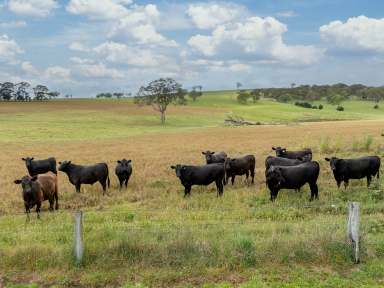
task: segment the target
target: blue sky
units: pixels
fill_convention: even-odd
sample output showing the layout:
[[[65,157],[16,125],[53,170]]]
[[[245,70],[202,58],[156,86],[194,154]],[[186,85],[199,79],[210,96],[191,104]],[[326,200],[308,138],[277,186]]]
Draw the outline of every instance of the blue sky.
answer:
[[[0,0],[0,82],[27,80],[33,84],[42,83],[53,89],[79,97],[94,96],[97,92],[118,91],[135,93],[140,86],[160,77],[172,77],[183,83],[186,88],[199,84],[206,89],[232,89],[239,80],[246,87],[285,87],[293,83],[299,84],[346,83],[361,83],[369,85],[384,85],[381,75],[384,57],[384,1],[330,0],[193,1],[86,0],[57,1],[53,0]]]

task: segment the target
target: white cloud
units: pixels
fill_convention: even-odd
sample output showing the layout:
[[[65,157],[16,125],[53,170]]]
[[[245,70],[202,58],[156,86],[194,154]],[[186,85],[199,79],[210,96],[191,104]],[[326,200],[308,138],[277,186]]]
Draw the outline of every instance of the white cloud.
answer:
[[[322,38],[332,46],[346,50],[357,51],[363,51],[384,52],[384,18],[380,19],[370,18],[364,16],[363,16],[349,18],[346,22],[337,21],[333,21],[326,25],[320,26],[320,33]]]
[[[65,81],[70,79],[71,73],[70,69],[69,69],[59,66],[55,65],[57,66],[52,66],[48,67],[45,71],[45,77],[51,79],[61,81]]]
[[[0,35],[0,62],[10,62],[14,61],[16,56],[19,54],[23,53],[23,51],[15,41],[11,39],[6,35],[2,35],[1,37]]]
[[[139,47],[131,47],[127,45],[121,43],[111,42],[105,42],[94,48],[93,50],[101,56],[108,61],[114,63],[126,64],[134,66],[143,67],[154,67],[163,64],[167,63],[167,58],[159,54],[159,51],[155,52],[145,48]]]
[[[21,70],[25,73],[30,76],[36,76],[40,74],[40,73],[29,61],[25,61],[21,63]]]
[[[286,25],[271,17],[262,18],[260,17],[248,17],[245,21],[223,25],[219,26],[213,30],[212,34],[208,36],[199,34],[192,37],[188,40],[188,44],[197,51],[208,57],[216,56],[221,57],[245,58],[253,61],[260,60],[274,60],[284,64],[295,65],[304,65],[313,63],[318,61],[323,54],[324,51],[313,46],[304,46],[302,45],[290,46],[284,43],[282,36],[287,30]]]
[[[27,23],[24,21],[11,21],[9,22],[0,22],[0,28],[8,29],[17,28],[22,28],[27,26]]]
[[[38,17],[45,17],[49,16],[52,10],[56,8],[58,8],[58,3],[54,0],[9,0],[8,3],[8,9],[12,12],[16,14],[23,15]]]
[[[127,6],[133,2],[130,0],[77,0],[71,0],[68,4],[66,8],[67,11],[73,14],[84,15],[92,19],[108,19],[113,20],[125,16],[128,12]]]
[[[124,72],[113,68],[109,68],[107,67],[102,63],[84,63],[76,66],[76,67],[81,75],[90,78],[108,78],[115,79],[122,78],[125,76]]]
[[[200,3],[198,4],[191,4],[188,8],[187,13],[191,18],[196,27],[200,29],[207,29],[214,28],[221,24],[227,23],[239,18],[246,16],[247,10],[242,6],[230,3],[219,3],[221,4],[213,3]]]
[[[73,42],[68,46],[70,50],[74,51],[85,52],[89,52],[90,50],[87,46],[79,42]]]

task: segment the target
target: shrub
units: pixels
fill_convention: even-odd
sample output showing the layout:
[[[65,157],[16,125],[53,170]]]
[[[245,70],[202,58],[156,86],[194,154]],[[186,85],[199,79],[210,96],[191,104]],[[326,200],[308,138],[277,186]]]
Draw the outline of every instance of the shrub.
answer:
[[[323,105],[321,103],[318,107],[319,110],[322,110],[323,109]]]
[[[372,108],[377,109],[379,109],[379,105],[377,104]]]
[[[338,111],[344,111],[344,107],[340,105],[338,105],[336,109]]]

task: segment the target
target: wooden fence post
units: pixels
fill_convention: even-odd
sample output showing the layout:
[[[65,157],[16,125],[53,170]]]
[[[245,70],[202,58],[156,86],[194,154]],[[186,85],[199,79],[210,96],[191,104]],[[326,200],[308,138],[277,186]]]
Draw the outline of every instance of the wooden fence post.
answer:
[[[348,210],[349,210],[347,235],[349,243],[351,243],[352,246],[354,251],[354,261],[356,264],[360,262],[359,253],[359,206],[360,206],[358,202],[351,202],[353,203],[349,203]]]
[[[74,255],[76,260],[76,264],[79,265],[82,263],[83,257],[83,227],[82,223],[83,213],[82,211],[77,211],[75,215],[74,236]]]

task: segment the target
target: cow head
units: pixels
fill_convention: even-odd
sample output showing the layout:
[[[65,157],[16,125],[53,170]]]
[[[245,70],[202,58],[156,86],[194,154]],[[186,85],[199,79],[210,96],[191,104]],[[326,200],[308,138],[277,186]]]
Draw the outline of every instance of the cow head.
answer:
[[[117,163],[121,165],[121,166],[128,167],[129,167],[131,162],[133,161],[131,160],[126,160],[125,158],[121,160],[117,160]]]
[[[63,172],[67,171],[67,170],[71,163],[71,161],[64,161],[57,163],[60,165],[58,169],[58,170]]]
[[[277,158],[278,157],[282,157],[282,156],[286,155],[287,150],[285,149],[287,148],[277,147],[272,147],[272,151],[273,149],[276,153]]]
[[[14,180],[14,183],[19,185],[20,184],[21,184],[23,191],[23,195],[28,195],[33,193],[33,183],[37,180],[37,176],[32,177],[28,176],[25,176],[20,179]]]
[[[338,162],[342,159],[339,159],[335,157],[330,157],[332,158],[325,158],[326,161],[330,162],[330,166],[332,170],[332,171],[336,171]]]
[[[25,161],[27,167],[31,166],[32,162],[34,159],[34,157],[25,157],[27,158],[22,158],[23,161]]]
[[[271,166],[266,173],[266,179],[269,187],[270,186],[276,188],[278,188],[283,184],[285,180],[282,174],[282,169],[281,167],[277,167]]]
[[[186,166],[184,165],[177,164],[176,166],[171,166],[171,169],[174,169],[176,173],[176,175],[178,178],[182,177],[183,170],[184,171],[186,170]]]
[[[204,155],[205,155],[207,163],[207,164],[212,163],[213,159],[213,154],[214,156],[215,152],[207,150],[207,151],[201,153]]]

